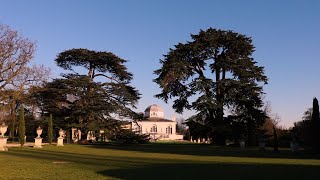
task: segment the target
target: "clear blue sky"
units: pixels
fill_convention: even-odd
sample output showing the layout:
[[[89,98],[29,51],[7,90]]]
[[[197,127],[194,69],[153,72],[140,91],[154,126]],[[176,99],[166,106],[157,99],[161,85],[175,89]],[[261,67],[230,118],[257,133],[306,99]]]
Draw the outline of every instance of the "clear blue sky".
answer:
[[[273,113],[277,113],[281,118],[281,125],[290,126],[294,122],[300,120],[305,110],[312,105],[312,97],[320,97],[320,57],[320,1],[314,0],[297,0],[243,1],[235,0],[231,1],[199,0],[146,0],[142,1],[124,0],[103,1],[65,0],[45,1],[41,0],[24,1],[12,0],[8,1],[0,0],[0,23],[6,24],[19,31],[25,36],[36,41],[38,46],[34,62],[51,67],[54,76],[58,76],[61,71],[53,62],[58,53],[71,48],[85,48],[102,51],[109,51],[129,61],[127,65],[129,69],[134,75],[133,85],[137,87],[143,97],[138,106],[138,111],[143,111],[148,105],[156,103],[165,108],[165,117],[169,118],[175,113],[171,108],[172,103],[166,104],[160,100],[153,98],[154,94],[160,92],[157,85],[152,82],[155,77],[152,72],[160,66],[159,60],[169,49],[178,43],[190,40],[190,33],[196,34],[201,29],[206,29],[210,27],[231,30],[252,37],[256,50],[254,56],[259,65],[265,67],[266,73],[269,78],[269,84],[265,86],[266,100],[271,102]],[[192,112],[188,112],[176,116],[187,118]]]

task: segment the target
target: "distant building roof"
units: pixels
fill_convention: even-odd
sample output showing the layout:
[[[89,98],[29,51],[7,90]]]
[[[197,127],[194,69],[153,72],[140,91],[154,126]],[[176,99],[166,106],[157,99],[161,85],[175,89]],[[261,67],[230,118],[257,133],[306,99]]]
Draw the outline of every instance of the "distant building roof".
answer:
[[[163,108],[160,106],[156,104],[155,104],[148,106],[145,110],[145,112],[155,111],[156,112],[164,112]]]
[[[149,122],[174,122],[174,121],[163,118],[155,117],[149,117],[151,118],[142,119],[144,120],[140,120],[138,121]]]
[[[145,110],[145,114],[143,115],[147,118],[157,117],[158,118],[164,118],[164,111],[162,107],[156,104],[155,104],[148,106]]]

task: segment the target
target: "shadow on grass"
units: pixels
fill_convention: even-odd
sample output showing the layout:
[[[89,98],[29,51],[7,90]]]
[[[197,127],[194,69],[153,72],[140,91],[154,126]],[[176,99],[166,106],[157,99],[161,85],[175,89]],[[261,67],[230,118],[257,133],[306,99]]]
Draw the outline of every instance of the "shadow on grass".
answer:
[[[114,169],[97,172],[100,174],[111,177],[123,179],[153,179],[151,180],[160,179],[229,179],[257,179],[261,180],[266,179],[299,179],[299,180],[307,178],[316,179],[318,178],[319,167],[315,166],[305,166],[283,165],[270,165],[226,164],[166,164],[158,165],[152,164],[147,166],[129,169]]]
[[[52,148],[37,150],[39,149],[27,148],[21,149],[13,148],[6,152],[7,155],[43,160],[44,166],[55,161],[65,161],[78,166],[79,170],[88,168],[95,172],[108,178],[133,179],[222,179],[269,179],[274,178],[278,179],[282,178],[289,179],[317,179],[320,166],[280,164],[270,164],[259,163],[259,159],[255,162],[245,163],[222,161],[213,161],[207,162],[188,159],[171,159],[161,156],[161,158],[155,159],[150,156],[143,157],[127,156],[127,152],[117,151],[113,154],[107,154],[111,151],[99,151],[91,152],[92,148],[100,148],[117,149],[133,151],[152,152],[163,152],[165,148],[174,148],[167,145],[149,144],[146,146],[143,145],[123,146],[110,145],[106,146],[95,146],[89,145],[87,146],[75,145],[65,148]],[[176,151],[183,150],[184,147],[185,152],[192,151],[196,151],[195,147],[191,147],[182,146],[176,149]],[[224,148],[208,146],[207,151],[214,150],[219,152]],[[201,152],[201,156],[210,152]],[[176,152],[172,149],[165,152]],[[181,154],[186,154],[182,151]]]
[[[139,144],[128,145],[114,144],[109,143],[105,144],[98,144],[86,145],[95,148],[104,148],[116,150],[121,150],[142,152],[151,153],[159,153],[176,154],[185,155],[208,156],[217,156],[240,157],[267,158],[275,158],[298,159],[320,159],[320,155],[316,155],[312,154],[302,151],[296,152],[292,152],[288,149],[281,150],[278,152],[274,152],[270,147],[269,150],[262,151],[257,148],[250,148],[240,149],[239,147],[217,146],[210,145],[206,144],[172,144],[159,143]]]
[[[17,156],[23,158],[30,158],[42,160],[51,161],[52,163],[56,161],[60,161],[72,163],[89,166],[106,166],[111,165],[116,167],[130,164],[130,160],[117,157],[109,156],[105,156],[93,154],[94,155],[88,154],[84,154],[77,152],[67,152],[63,151],[63,152],[47,150],[41,149],[42,150],[29,148],[20,149],[16,149],[12,148],[12,149],[6,153],[9,155]],[[140,162],[136,159],[131,161],[137,161],[133,164],[137,165]]]

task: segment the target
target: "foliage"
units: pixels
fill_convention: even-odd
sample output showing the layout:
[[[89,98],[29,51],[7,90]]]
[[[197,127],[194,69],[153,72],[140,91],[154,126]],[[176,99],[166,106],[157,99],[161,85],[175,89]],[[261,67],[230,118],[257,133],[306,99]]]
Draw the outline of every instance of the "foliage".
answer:
[[[151,138],[150,137],[149,135],[145,134],[138,134],[132,131],[133,130],[120,129],[117,131],[113,132],[110,138],[111,141],[114,141],[118,143],[129,144],[141,144],[149,142]]]
[[[121,116],[129,116],[133,113],[131,110],[123,106],[115,97],[115,93],[109,91],[100,83],[92,81],[86,76],[74,75],[69,75],[64,78],[54,80],[46,84],[44,88],[39,90],[36,95],[42,100],[40,107],[45,111],[49,111],[55,114],[57,120],[55,122],[57,126],[66,128],[69,125],[79,125],[78,127],[85,131],[90,127],[95,126],[98,124],[102,126],[108,126],[109,122],[115,120],[114,114]],[[87,86],[90,86],[91,90],[87,92]]]
[[[179,118],[175,121],[177,122],[176,127],[176,133],[183,135],[183,140],[190,140],[191,136],[190,135],[190,131],[187,126],[186,124],[186,120],[183,118]]]
[[[53,124],[52,113],[50,113],[48,121],[48,141],[50,145],[52,142],[53,136],[52,138],[53,134]]]
[[[185,131],[187,128],[185,123],[185,119],[181,118],[179,118],[175,121],[177,122],[176,125],[176,132],[181,134],[185,133]]]
[[[259,129],[259,136],[260,140],[265,142],[267,146],[274,146],[274,140],[275,142],[274,135],[274,131],[273,127],[274,127],[277,134],[278,139],[278,143],[279,147],[289,147],[293,137],[291,131],[291,130],[286,129],[278,125],[277,120],[278,122],[279,117],[275,116],[276,117],[268,117],[265,122]]]
[[[320,132],[319,125],[319,119],[320,119],[318,111],[318,103],[316,98],[314,98],[313,101],[313,108],[309,108],[304,114],[302,120],[294,123],[294,126],[291,131],[293,137],[295,141],[299,142],[305,149],[310,149],[312,148],[316,153],[317,149],[317,144],[319,141],[317,137],[320,135],[316,134]]]
[[[1,101],[0,110],[0,121],[6,121],[10,126],[10,138],[14,141],[15,130],[19,128],[18,118],[19,116],[19,106],[24,105],[25,110],[29,109],[36,113],[36,108],[29,100],[28,95],[30,87],[35,86],[40,86],[49,78],[50,70],[42,65],[30,65],[36,49],[36,43],[27,38],[23,37],[21,33],[3,24],[0,24],[0,103]],[[22,140],[24,140],[25,131],[24,131]],[[28,130],[32,130],[27,127]]]
[[[199,138],[201,139],[205,138],[207,141],[209,138],[210,134],[210,127],[205,124],[199,119],[198,120],[197,116],[191,116],[191,117],[187,119],[185,123],[189,128],[190,137],[191,137],[193,141],[197,141]]]
[[[191,141],[189,140],[191,140],[190,129],[186,129],[184,132],[183,136],[183,140]]]
[[[304,113],[302,119],[303,120],[305,121],[310,120],[311,122],[312,118],[313,110],[312,108],[308,108]]]
[[[313,101],[312,118],[312,130],[313,134],[312,138],[313,142],[313,148],[315,152],[320,153],[320,123],[319,108],[319,104],[317,98],[314,98]]]
[[[35,43],[30,41],[29,39],[25,38],[16,31],[12,29],[8,26],[1,24],[0,25],[0,82],[0,91],[9,86],[15,85],[19,80],[23,73],[27,69],[27,65],[33,57],[35,50]]]
[[[24,112],[24,108],[21,104],[20,108],[19,121],[19,137],[21,148],[24,145],[25,141],[25,117]]]
[[[14,120],[15,117],[13,115],[17,106],[23,101],[27,100],[25,97],[26,93],[30,86],[38,86],[40,85],[49,78],[50,70],[42,65],[37,65],[29,66],[35,52],[36,46],[35,42],[30,41],[29,39],[24,37],[19,33],[8,26],[0,24],[0,98],[2,106],[0,107],[1,114],[0,118]]]
[[[16,125],[15,123],[16,123],[14,118],[11,122],[9,132],[10,130],[10,134],[9,137],[10,137],[12,142],[14,142],[15,133],[15,129]]]
[[[279,147],[290,147],[291,142],[293,141],[293,137],[290,129],[277,128],[276,126],[277,137],[278,135],[278,141]]]
[[[235,142],[237,144],[241,141],[245,141],[248,139],[246,138],[248,135],[246,125],[246,123],[236,116],[229,115],[226,119],[227,123],[230,124],[231,133],[230,134],[228,138],[231,141]]]
[[[293,140],[299,142],[299,144],[305,148],[306,149],[310,149],[308,148],[312,147],[312,133],[313,135],[312,128],[312,124],[311,120],[302,120],[297,122],[296,123],[295,121],[294,126],[291,131],[292,131]]]
[[[233,107],[237,115],[245,117],[248,122],[247,126],[255,128],[255,116],[261,114],[259,111],[263,104],[261,97],[263,93],[261,83],[267,83],[267,78],[264,74],[264,68],[257,66],[252,57],[254,47],[250,38],[232,31],[226,31],[209,28],[205,31],[201,30],[199,34],[195,35],[191,35],[192,41],[185,43],[179,43],[164,56],[164,59],[160,60],[162,67],[154,72],[159,76],[154,80],[160,87],[162,92],[155,97],[162,99],[167,102],[170,99],[174,99],[173,108],[179,113],[186,109],[194,109],[197,113],[198,119],[204,119],[211,129],[211,137],[215,136],[216,142],[223,144],[225,140],[226,136],[223,134],[228,127],[224,121],[224,109]]]
[[[89,128],[100,126],[103,128],[109,128],[116,119],[127,118],[133,117],[137,114],[131,110],[135,105],[141,96],[136,89],[130,85],[132,78],[132,74],[128,72],[124,64],[126,61],[109,52],[102,52],[92,51],[85,49],[71,49],[58,54],[56,61],[59,66],[66,70],[73,72],[69,74],[63,74],[61,78],[55,79],[51,82],[47,83],[43,88],[38,88],[33,95],[43,112],[52,112],[55,116],[56,123],[61,127],[76,126],[81,129],[82,133],[86,133]],[[74,72],[80,68],[84,68],[88,70],[88,74],[82,75]]]
[[[233,132],[233,138],[236,142],[240,139],[245,140],[247,141],[249,146],[254,146],[257,144],[257,140],[259,135],[259,129],[263,124],[267,118],[268,118],[263,110],[254,108],[250,107],[252,108],[246,108],[236,112],[235,115],[228,116],[226,119],[230,126]]]
[[[128,84],[132,78],[132,74],[128,72],[126,67],[124,64],[127,60],[122,59],[110,52],[102,52],[92,51],[85,49],[71,49],[60,53],[55,60],[58,66],[66,70],[70,70],[74,72],[74,67],[82,67],[88,70],[88,77],[92,79],[100,76],[110,80],[116,81],[117,83],[121,83]]]
[[[278,151],[279,147],[278,141],[278,137],[277,132],[275,126],[273,126],[273,130],[274,144],[274,151]]]

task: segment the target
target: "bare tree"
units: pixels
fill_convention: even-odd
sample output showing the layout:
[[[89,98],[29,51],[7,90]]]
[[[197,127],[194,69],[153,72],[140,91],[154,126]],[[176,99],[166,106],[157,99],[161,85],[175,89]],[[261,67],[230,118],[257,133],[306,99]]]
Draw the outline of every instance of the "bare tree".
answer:
[[[30,63],[34,55],[36,48],[36,43],[24,37],[19,33],[6,25],[0,24],[0,101],[1,105],[0,110],[0,121],[3,119],[13,119],[7,116],[11,117],[14,113],[14,110],[18,101],[21,101],[30,86],[38,86],[40,85],[49,78],[50,72],[49,68],[47,68],[41,65],[40,66],[36,65],[30,66]]]
[[[176,120],[177,124],[176,127],[177,125],[176,129],[178,133],[183,133],[187,128],[186,124],[184,123],[186,122],[184,118],[179,118]]]
[[[26,67],[33,57],[35,50],[35,43],[26,38],[24,38],[16,31],[5,25],[0,25],[0,90],[2,90],[6,87],[11,85],[15,77],[25,70]]]

